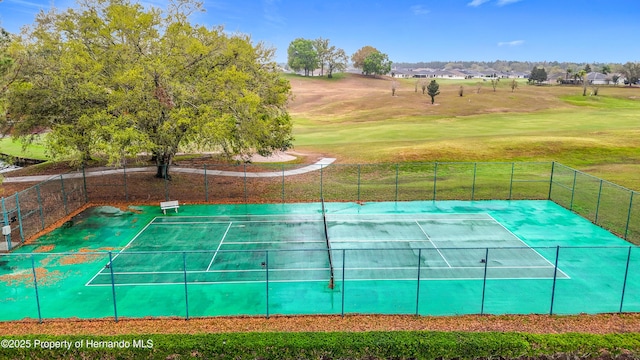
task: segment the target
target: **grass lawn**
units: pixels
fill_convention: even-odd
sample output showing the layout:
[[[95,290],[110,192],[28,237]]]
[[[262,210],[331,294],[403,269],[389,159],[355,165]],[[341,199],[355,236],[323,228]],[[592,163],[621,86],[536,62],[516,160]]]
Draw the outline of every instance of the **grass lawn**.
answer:
[[[4,138],[0,138],[0,154],[9,155],[9,156],[33,159],[40,160],[47,160],[48,158],[45,152],[45,147],[40,143],[35,143],[30,145],[24,150],[22,143],[18,141],[14,141],[12,138],[6,137]]]
[[[599,86],[599,96],[582,96],[582,86],[535,86],[520,82],[515,92],[510,88],[511,80],[502,80],[494,92],[491,83],[476,80],[454,80],[438,79],[441,94],[437,96],[435,104],[431,105],[429,96],[422,94],[420,84],[414,79],[399,79],[396,96],[391,96],[391,80],[387,78],[370,78],[357,75],[347,75],[335,80],[289,76],[294,94],[290,109],[294,122],[295,148],[302,151],[309,150],[337,157],[339,162],[346,163],[445,161],[548,161],[555,160],[636,190],[640,189],[640,89],[620,86],[616,87]],[[462,85],[464,96],[458,96]]]

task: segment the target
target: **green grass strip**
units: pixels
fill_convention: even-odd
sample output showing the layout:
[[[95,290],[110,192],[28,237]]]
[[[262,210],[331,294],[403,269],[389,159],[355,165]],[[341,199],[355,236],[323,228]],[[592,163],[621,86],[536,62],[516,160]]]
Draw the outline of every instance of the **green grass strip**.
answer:
[[[567,334],[553,334],[438,332],[398,331],[394,332],[363,332],[349,333],[339,332],[317,333],[258,333],[142,335],[102,336],[56,336],[36,335],[3,337],[0,358],[25,359],[186,359],[193,358],[216,359],[442,359],[508,359],[545,357],[562,355],[566,358],[595,359],[613,359],[640,355],[640,334],[634,333],[600,335],[571,333]],[[43,348],[52,346],[58,349]]]

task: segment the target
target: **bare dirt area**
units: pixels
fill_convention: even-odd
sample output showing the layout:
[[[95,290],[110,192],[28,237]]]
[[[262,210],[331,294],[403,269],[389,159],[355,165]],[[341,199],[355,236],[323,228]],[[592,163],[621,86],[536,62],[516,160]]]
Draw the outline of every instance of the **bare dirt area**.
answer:
[[[275,316],[270,318],[254,317],[224,317],[191,319],[187,321],[183,319],[121,319],[116,323],[113,319],[97,320],[51,320],[40,324],[36,321],[21,321],[0,323],[0,334],[5,335],[45,334],[56,335],[108,335],[172,333],[183,334],[240,332],[324,332],[345,331],[349,332],[368,331],[435,331],[565,333],[577,332],[598,334],[640,332],[640,314],[603,314],[597,315],[563,316],[525,315],[480,316],[476,315],[449,317],[418,317],[410,315],[348,315],[344,317],[336,316]]]

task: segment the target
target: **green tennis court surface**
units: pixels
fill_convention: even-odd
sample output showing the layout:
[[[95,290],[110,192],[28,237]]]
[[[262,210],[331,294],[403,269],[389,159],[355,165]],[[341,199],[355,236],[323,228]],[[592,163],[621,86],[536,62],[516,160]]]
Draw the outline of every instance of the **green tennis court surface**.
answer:
[[[83,212],[68,223],[33,243],[0,258],[0,275],[3,309],[0,319],[79,317],[84,318],[124,317],[366,313],[440,315],[487,313],[590,313],[640,310],[640,257],[636,247],[550,201],[431,201],[427,202],[326,203],[324,212],[320,203],[247,205],[182,205],[178,213],[163,214],[157,206],[141,206],[122,210],[111,207],[94,207]]]

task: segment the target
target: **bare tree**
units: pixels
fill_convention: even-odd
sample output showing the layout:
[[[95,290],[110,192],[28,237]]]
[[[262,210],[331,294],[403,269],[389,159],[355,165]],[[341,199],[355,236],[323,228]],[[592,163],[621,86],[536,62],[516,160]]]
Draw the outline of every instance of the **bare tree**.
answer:
[[[496,92],[496,90],[499,80],[498,78],[495,78],[491,80],[491,84],[494,92]]]
[[[513,93],[518,87],[518,81],[517,83],[516,79],[513,79],[511,83],[511,88]]]
[[[396,91],[398,87],[398,84],[396,80],[394,80],[396,79],[392,80],[391,84],[392,90],[392,96],[395,96]]]

